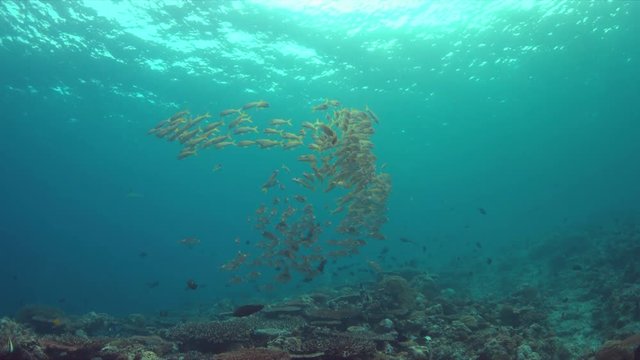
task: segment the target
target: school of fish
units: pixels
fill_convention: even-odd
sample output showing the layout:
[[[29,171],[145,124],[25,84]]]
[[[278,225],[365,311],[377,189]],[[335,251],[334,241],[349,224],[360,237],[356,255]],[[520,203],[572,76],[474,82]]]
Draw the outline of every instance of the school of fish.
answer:
[[[373,150],[374,125],[379,123],[378,117],[368,106],[364,110],[341,108],[340,101],[328,99],[312,107],[312,112],[324,112],[324,118],[296,123],[289,119],[273,118],[261,129],[248,111],[270,108],[269,102],[261,100],[248,103],[240,107],[223,110],[215,121],[209,113],[193,116],[187,111],[181,111],[158,123],[148,133],[171,142],[178,141],[182,146],[177,158],[182,159],[197,155],[199,151],[210,148],[218,150],[233,146],[242,148],[257,147],[262,149],[279,148],[288,150],[298,149],[297,161],[307,164],[308,169],[295,177],[287,165],[273,171],[261,186],[263,193],[276,193],[269,204],[260,204],[250,219],[260,235],[252,249],[239,251],[221,269],[238,272],[230,279],[231,284],[254,281],[262,277],[260,269],[269,268],[275,271],[275,283],[287,283],[298,274],[305,283],[322,274],[329,261],[335,263],[337,258],[353,255],[371,239],[383,240],[382,226],[387,222],[387,202],[391,189],[391,176],[381,171],[385,166],[378,166]],[[318,209],[307,199],[311,197],[334,200],[335,204],[333,209]],[[292,129],[296,125],[300,126],[297,131]]]

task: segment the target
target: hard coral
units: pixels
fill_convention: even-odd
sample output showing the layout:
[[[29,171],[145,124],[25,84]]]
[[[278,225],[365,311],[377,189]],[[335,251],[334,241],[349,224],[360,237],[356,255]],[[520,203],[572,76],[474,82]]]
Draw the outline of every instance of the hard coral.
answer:
[[[621,341],[609,341],[597,352],[595,356],[597,360],[636,360],[640,359],[640,334],[636,334]]]
[[[163,356],[176,350],[173,343],[168,342],[157,336],[130,336],[132,337],[119,338],[109,342],[102,349],[102,355],[111,354],[124,354],[130,357],[140,356],[146,354],[145,358]]]
[[[379,295],[384,298],[383,307],[393,314],[401,315],[409,312],[414,307],[416,299],[416,292],[403,277],[395,275],[389,275],[391,276],[386,276],[379,282],[378,287]]]
[[[33,329],[37,333],[48,333],[61,332],[64,328],[64,324],[67,320],[62,310],[57,308],[45,305],[26,305],[17,312],[15,317],[17,322],[27,325]]]
[[[349,333],[332,331],[327,329],[315,328],[306,332],[299,341],[295,349],[284,349],[295,355],[291,357],[303,356],[305,354],[316,354],[321,353],[328,358],[333,359],[365,359],[370,358],[375,353],[376,349],[374,342],[370,339],[365,337],[361,338],[354,334]]]
[[[94,357],[104,345],[105,341],[98,339],[91,339],[69,335],[64,335],[62,336],[45,336],[39,339],[40,345],[49,358],[53,359],[63,357],[66,359],[89,359]]]
[[[29,329],[7,318],[2,318],[0,321],[0,359],[27,359],[31,360],[48,359],[38,342],[36,335]]]
[[[252,329],[247,322],[240,319],[235,319],[226,321],[217,321],[202,323],[188,323],[177,326],[170,330],[168,336],[171,340],[176,340],[182,343],[182,348],[189,350],[197,350],[203,352],[222,352],[230,349],[234,344],[249,341],[252,333]]]

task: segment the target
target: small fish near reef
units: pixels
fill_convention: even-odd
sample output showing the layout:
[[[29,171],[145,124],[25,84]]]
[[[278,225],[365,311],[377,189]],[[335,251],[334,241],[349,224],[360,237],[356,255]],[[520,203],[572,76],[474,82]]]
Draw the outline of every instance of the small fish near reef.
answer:
[[[185,246],[189,248],[192,248],[200,243],[200,240],[194,237],[188,237],[178,241],[178,243]]]
[[[260,311],[264,308],[264,305],[260,304],[252,304],[248,305],[244,305],[237,308],[233,311],[232,315],[235,317],[245,317],[256,313]]]
[[[189,279],[186,284],[186,290],[196,290],[198,288],[198,284],[193,279]]]

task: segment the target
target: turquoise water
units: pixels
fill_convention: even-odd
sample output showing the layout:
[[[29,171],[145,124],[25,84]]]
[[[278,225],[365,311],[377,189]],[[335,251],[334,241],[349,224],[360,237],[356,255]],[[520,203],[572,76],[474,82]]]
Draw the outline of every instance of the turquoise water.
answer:
[[[0,134],[0,282],[0,313],[11,314],[27,303],[51,304],[73,313],[93,310],[114,313],[148,312],[220,302],[224,299],[266,301],[293,293],[370,279],[367,262],[375,259],[384,270],[409,264],[427,272],[455,271],[458,264],[485,266],[487,259],[509,263],[509,254],[555,233],[638,214],[640,199],[640,104],[639,2],[593,1],[392,2],[218,1],[205,2],[81,1],[29,2],[5,0],[0,3],[0,102],[3,112]],[[295,158],[306,150],[231,149],[203,151],[197,156],[177,161],[179,146],[147,135],[149,129],[181,109],[215,113],[263,98],[271,107],[255,113],[259,119],[291,118],[296,125],[320,116],[309,109],[326,98],[337,99],[346,107],[371,107],[381,119],[373,139],[378,162],[393,177],[383,241],[369,239],[359,255],[328,263],[325,273],[308,283],[296,279],[269,292],[262,289],[275,281],[269,268],[256,283],[228,285],[231,274],[219,270],[240,248],[251,253],[260,235],[247,220],[261,203],[271,203],[273,196],[259,191],[271,172],[285,164],[295,172],[304,170]],[[336,195],[317,193],[309,195],[319,210],[334,203]],[[177,242],[192,235],[202,242],[190,249]],[[188,278],[201,284],[196,291],[185,290]],[[278,196],[292,196],[300,191],[289,187]],[[390,256],[381,260],[379,253],[386,247]]]

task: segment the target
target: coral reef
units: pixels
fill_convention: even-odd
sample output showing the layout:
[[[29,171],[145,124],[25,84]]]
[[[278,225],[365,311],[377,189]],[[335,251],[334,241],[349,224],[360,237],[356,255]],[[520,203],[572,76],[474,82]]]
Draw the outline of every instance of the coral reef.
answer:
[[[608,341],[595,355],[595,360],[636,360],[640,358],[640,334],[636,334],[621,341]]]
[[[53,308],[38,306],[25,307],[13,318],[0,319],[0,359],[16,360],[93,359],[111,360],[162,359],[173,360],[232,359],[306,359],[329,360],[333,359],[426,360],[441,359],[516,360],[640,360],[640,323],[637,312],[640,289],[637,284],[624,282],[630,266],[618,268],[602,264],[614,264],[603,257],[589,260],[601,267],[596,270],[577,267],[572,273],[562,272],[558,281],[567,284],[569,279],[581,286],[572,292],[553,282],[541,285],[523,281],[502,296],[480,298],[471,296],[459,282],[459,277],[437,276],[410,269],[374,273],[374,282],[313,292],[266,305],[264,310],[246,317],[230,318],[231,302],[220,301],[205,314],[206,318],[219,320],[202,322],[202,311],[185,311],[175,316],[134,314],[121,318],[93,312],[79,316],[67,315]],[[635,246],[616,236],[610,236],[624,249]],[[554,255],[552,269],[567,269]]]
[[[243,319],[233,319],[226,321],[215,321],[203,323],[188,323],[179,325],[169,330],[167,336],[168,338],[179,342],[182,350],[191,350],[195,349],[206,352],[220,352],[230,350],[234,345],[249,341],[252,333],[252,329],[248,322]]]

